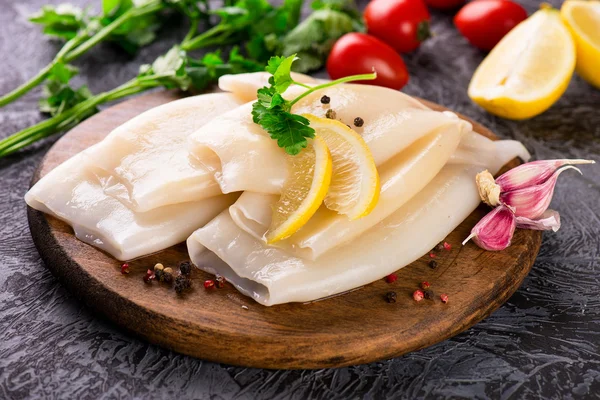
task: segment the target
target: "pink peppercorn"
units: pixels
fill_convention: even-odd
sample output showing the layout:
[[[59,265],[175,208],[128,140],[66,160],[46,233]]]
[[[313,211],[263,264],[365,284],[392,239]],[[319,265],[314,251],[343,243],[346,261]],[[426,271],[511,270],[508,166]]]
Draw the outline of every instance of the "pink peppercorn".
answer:
[[[430,286],[429,282],[425,281],[421,283],[421,288],[425,290],[430,288]]]
[[[129,274],[129,264],[127,263],[123,263],[120,270],[121,274]]]
[[[413,294],[413,299],[418,302],[424,299],[424,295],[423,291],[419,290],[416,290]]]
[[[215,285],[214,281],[212,280],[208,280],[204,281],[204,287],[207,289],[213,288]]]
[[[144,282],[147,283],[151,283],[151,281],[155,279],[155,276],[152,270],[148,269],[147,272],[143,278]]]
[[[396,281],[397,279],[397,275],[393,273],[385,277],[386,282],[388,283],[392,283]]]
[[[448,251],[449,251],[453,248],[452,247],[449,243],[445,242],[443,244],[444,249]]]
[[[445,294],[441,294],[440,297],[441,300],[444,304],[448,302],[448,296]]]
[[[436,257],[435,253],[431,252],[429,254],[430,259],[431,258],[435,258]]]

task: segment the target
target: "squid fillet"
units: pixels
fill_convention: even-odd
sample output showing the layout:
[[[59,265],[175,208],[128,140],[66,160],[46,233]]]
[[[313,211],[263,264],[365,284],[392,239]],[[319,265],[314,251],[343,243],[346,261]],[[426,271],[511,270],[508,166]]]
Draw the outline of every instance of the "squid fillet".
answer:
[[[247,73],[221,76],[218,81],[218,85],[220,89],[226,92],[229,92],[244,103],[256,100],[257,94],[257,90],[265,86],[269,85],[269,79],[272,75],[267,72],[255,72],[253,73]],[[291,76],[294,81],[306,84],[315,84],[320,81],[310,76],[298,73],[292,72]]]
[[[174,101],[154,108],[139,115],[112,131],[99,145],[85,151],[90,163],[104,171],[99,178],[105,193],[118,199],[136,212],[143,212],[167,205],[198,200],[222,194],[211,173],[189,156],[189,136],[209,121],[221,114],[237,107],[242,103],[230,94],[219,93],[196,96]]]
[[[379,87],[360,85],[342,85],[315,93],[297,103],[293,110],[296,113],[309,113],[320,116],[325,114],[326,108],[318,101],[323,92],[331,96],[330,106],[338,107],[338,118],[350,125],[355,117],[361,115],[366,122],[364,128],[356,128],[357,132],[364,137],[377,165],[381,165],[412,144],[436,129],[452,126],[471,126],[466,122],[460,121],[457,116],[449,112],[443,113],[430,110],[412,98],[399,92]],[[191,153],[213,173],[223,193],[246,190],[256,192],[278,194],[288,174],[285,154],[260,126],[253,122],[251,116],[251,104],[246,104],[225,114],[204,126],[191,136]]]
[[[52,215],[72,226],[77,238],[110,254],[118,260],[128,260],[159,251],[183,241],[196,229],[209,221],[236,200],[236,195],[220,195],[198,201],[160,207],[148,212],[141,213],[132,211],[119,201],[105,194],[98,178],[103,172],[89,165],[84,153],[79,153],[50,172],[34,185],[25,196],[26,203],[33,208]]]
[[[474,179],[480,168],[473,166],[450,165],[445,167],[418,195],[358,238],[312,261],[294,257],[282,249],[271,247],[239,228],[226,210],[187,239],[188,250],[193,263],[208,272],[222,275],[240,291],[266,306],[290,302],[306,302],[344,292],[372,282],[389,274],[419,258],[442,240],[472,212],[480,202]]]

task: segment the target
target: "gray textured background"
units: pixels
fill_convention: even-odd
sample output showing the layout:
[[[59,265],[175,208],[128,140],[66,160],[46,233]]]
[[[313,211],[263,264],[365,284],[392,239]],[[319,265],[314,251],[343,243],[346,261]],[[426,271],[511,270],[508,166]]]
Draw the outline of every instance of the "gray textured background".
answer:
[[[533,270],[517,293],[491,317],[452,339],[402,358],[349,368],[312,371],[271,371],[219,365],[183,356],[137,340],[92,313],[64,289],[45,268],[36,251],[28,230],[23,199],[34,169],[53,141],[47,143],[0,162],[0,398],[14,399],[29,398],[214,398],[381,398],[385,397],[552,398],[600,398],[600,300],[598,255],[600,251],[600,167],[584,167],[585,177],[569,171],[561,176],[553,204],[562,214],[564,227],[557,233],[545,233],[541,251]],[[405,57],[412,78],[404,91],[441,104],[479,120],[501,136],[522,140],[537,159],[570,157],[600,159],[600,92],[575,76],[564,97],[545,114],[526,122],[511,122],[488,115],[472,104],[465,93],[471,74],[484,55],[467,44],[452,27],[450,14],[434,14],[433,27],[436,35],[414,54]],[[45,3],[59,3],[55,0],[0,1],[0,93],[4,93],[32,75],[55,55],[56,45],[45,40],[38,29],[27,22],[26,16]],[[175,20],[172,28],[161,32],[162,39],[132,59],[107,46],[101,46],[76,62],[82,71],[77,83],[87,82],[94,93],[111,88],[133,77],[140,63],[150,61],[183,35]],[[37,111],[37,91],[0,111],[0,138],[43,119]],[[532,12],[539,3],[530,1],[525,6]],[[70,0],[77,4],[98,3]]]

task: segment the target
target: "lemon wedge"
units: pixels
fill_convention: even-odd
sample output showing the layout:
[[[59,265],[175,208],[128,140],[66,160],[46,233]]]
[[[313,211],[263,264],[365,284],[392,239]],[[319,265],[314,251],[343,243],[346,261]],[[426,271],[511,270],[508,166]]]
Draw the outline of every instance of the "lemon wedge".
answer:
[[[317,136],[309,142],[309,146],[295,156],[288,155],[289,171],[289,176],[282,190],[281,197],[274,206],[271,224],[265,236],[268,244],[274,243],[290,236],[302,227],[314,214],[322,203],[329,189],[332,175],[332,159],[325,141]]]
[[[575,40],[577,56],[577,62],[576,69],[579,75],[595,87],[600,88],[600,1],[567,0],[563,5],[561,9],[561,17],[571,32]]]
[[[370,213],[378,202],[380,191],[380,184],[379,175],[372,155],[364,139],[356,132],[343,123],[335,120],[317,117],[313,115],[303,115],[310,121],[310,125],[316,132],[317,136],[324,140],[329,149],[333,161],[331,184],[324,202],[329,209],[347,216],[351,220],[360,218]]]
[[[496,46],[477,68],[468,88],[469,97],[490,113],[509,119],[526,119],[540,114],[557,101],[566,89],[574,71],[576,58],[575,45],[569,32],[562,22],[558,9],[542,8],[509,32]]]

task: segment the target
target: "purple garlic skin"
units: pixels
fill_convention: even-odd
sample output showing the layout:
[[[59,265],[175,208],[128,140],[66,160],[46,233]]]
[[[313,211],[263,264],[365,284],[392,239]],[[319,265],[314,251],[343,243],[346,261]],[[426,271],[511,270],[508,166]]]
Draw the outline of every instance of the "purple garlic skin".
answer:
[[[534,220],[524,217],[516,217],[517,228],[523,229],[538,230],[552,230],[555,232],[559,230],[561,225],[559,212],[549,209],[548,208],[538,219]]]
[[[502,192],[507,192],[525,188],[543,183],[551,177],[557,169],[565,165],[586,164],[595,164],[594,160],[568,159],[560,159],[556,160],[544,160],[529,162],[518,166],[499,176],[494,182],[499,185]]]
[[[516,218],[512,210],[508,207],[504,205],[496,207],[478,222],[473,228],[469,237],[462,243],[463,245],[471,239],[480,247],[486,250],[493,251],[498,251],[506,249],[510,245],[516,226]]]
[[[573,169],[581,173],[576,167],[568,165],[556,170],[546,181],[542,183],[507,192],[500,193],[500,202],[509,206],[514,209],[516,217],[523,217],[531,219],[536,219],[542,215],[547,209],[551,202],[558,177],[562,172],[568,169]]]

